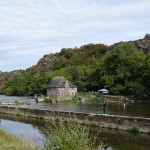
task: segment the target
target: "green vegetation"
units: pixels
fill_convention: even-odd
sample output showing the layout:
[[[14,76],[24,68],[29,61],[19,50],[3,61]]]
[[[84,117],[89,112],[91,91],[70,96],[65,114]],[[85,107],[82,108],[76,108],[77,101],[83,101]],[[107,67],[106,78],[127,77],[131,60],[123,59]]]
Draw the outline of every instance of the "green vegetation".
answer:
[[[136,134],[140,134],[140,128],[139,127],[134,125],[135,126],[130,127],[128,130],[128,131]]]
[[[15,137],[7,133],[2,130],[0,130],[0,150],[38,150],[38,148],[33,145],[35,144],[31,144],[31,141],[26,143],[25,143],[21,140],[19,140]]]
[[[23,104],[29,105],[29,103],[25,102],[21,102],[17,100],[15,100],[14,103],[14,105],[17,105],[15,106],[20,105],[25,105]]]
[[[75,96],[71,99],[63,99],[62,101],[62,99],[58,101],[58,103],[62,103],[66,104],[71,103],[78,103],[79,101],[78,97],[76,96]]]
[[[85,101],[88,102],[93,102],[102,103],[104,101],[104,97],[98,94],[96,95],[86,94],[85,98],[86,96]]]
[[[36,116],[36,119],[39,120],[44,120],[44,117],[42,116]]]
[[[16,116],[20,116],[20,113],[18,112],[17,111]]]
[[[107,88],[111,94],[134,95],[138,99],[150,99],[150,77],[149,79],[150,71],[150,54],[146,54],[138,49],[135,42],[122,42],[115,44],[111,47],[101,44],[95,44],[97,45],[90,44],[82,46],[79,48],[69,48],[67,49],[63,48],[60,53],[45,55],[38,63],[38,64],[28,69],[22,74],[10,79],[4,86],[1,90],[1,93],[8,95],[33,95],[36,93],[46,94],[46,89],[49,83],[53,77],[58,76],[63,76],[69,80],[74,84],[78,86],[78,90],[83,92],[92,91],[96,91],[102,88]],[[101,98],[97,98],[98,102]]]
[[[108,127],[108,129],[112,129],[113,128],[112,124],[109,124]]]
[[[47,103],[52,103],[56,101],[53,99],[53,98],[45,97],[44,102]]]
[[[57,100],[52,98],[46,97],[44,101],[44,102],[49,103],[59,103],[66,104],[75,103],[79,103],[80,101],[83,102],[81,101],[88,102],[93,102],[102,103],[104,101],[104,97],[98,94],[94,95],[88,93],[82,92],[83,93],[79,93],[77,97],[77,95],[75,96],[71,99],[65,99]]]
[[[46,131],[47,135],[47,141],[46,141],[44,146],[46,149],[47,150],[51,149],[72,150],[95,150],[99,148],[99,150],[102,149],[102,144],[101,144],[98,146],[96,146],[96,138],[89,139],[89,131],[88,127],[78,124],[76,119],[65,119],[65,120],[62,118],[51,118],[48,125],[47,123],[47,127]]]

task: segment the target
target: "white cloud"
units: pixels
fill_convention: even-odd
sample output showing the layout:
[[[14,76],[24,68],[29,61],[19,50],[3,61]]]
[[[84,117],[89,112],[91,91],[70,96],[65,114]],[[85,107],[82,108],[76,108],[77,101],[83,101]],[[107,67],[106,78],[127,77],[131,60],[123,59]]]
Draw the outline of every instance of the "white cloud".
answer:
[[[150,20],[150,0],[108,0],[104,1],[92,0],[35,0],[24,0],[26,1],[18,0],[0,0],[0,21],[1,19],[0,28],[0,61],[7,61],[6,56],[12,61],[18,57],[22,57],[27,58],[31,55],[35,57],[30,61],[31,65],[35,64],[41,56],[42,57],[45,53],[55,52],[64,47],[70,47],[81,46],[82,44],[93,43],[99,43],[112,44],[112,43],[124,40],[132,40],[138,38],[142,38],[146,33],[150,31],[150,26],[149,28]],[[0,70],[10,70],[14,67],[8,67],[7,62],[0,66]],[[25,67],[26,61],[22,59],[22,63],[18,66],[18,69],[22,68],[30,67],[29,64]]]

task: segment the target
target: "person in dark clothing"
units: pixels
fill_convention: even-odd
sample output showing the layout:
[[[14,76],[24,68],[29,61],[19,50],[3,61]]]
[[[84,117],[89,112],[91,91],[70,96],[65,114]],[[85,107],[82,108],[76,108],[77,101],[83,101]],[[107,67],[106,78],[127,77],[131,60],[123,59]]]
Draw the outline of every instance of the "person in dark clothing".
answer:
[[[106,101],[104,101],[102,106],[103,110],[103,114],[106,115],[106,110],[107,104],[106,106]]]

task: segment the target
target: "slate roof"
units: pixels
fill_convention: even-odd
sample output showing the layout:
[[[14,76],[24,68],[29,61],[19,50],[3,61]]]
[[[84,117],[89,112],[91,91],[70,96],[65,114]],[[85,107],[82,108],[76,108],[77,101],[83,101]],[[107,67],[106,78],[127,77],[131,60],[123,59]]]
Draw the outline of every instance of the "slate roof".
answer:
[[[65,88],[65,84],[67,80],[68,81],[69,87],[72,88],[76,88],[78,87],[74,85],[63,77],[63,76],[59,77],[54,77],[50,83],[48,87],[49,88]]]

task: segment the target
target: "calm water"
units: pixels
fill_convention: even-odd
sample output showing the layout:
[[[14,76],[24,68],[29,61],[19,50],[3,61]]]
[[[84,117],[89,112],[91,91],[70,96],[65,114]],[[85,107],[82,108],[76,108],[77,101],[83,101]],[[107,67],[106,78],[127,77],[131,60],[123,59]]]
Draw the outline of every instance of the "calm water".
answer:
[[[53,110],[66,111],[82,112],[89,113],[94,113],[98,114],[99,113],[103,113],[102,106],[102,104],[95,103],[91,103],[73,104],[50,104],[40,103],[38,104],[17,106],[20,107],[30,108],[39,109]],[[114,115],[132,116],[141,117],[150,118],[150,103],[144,104],[138,104],[128,103],[124,105],[123,103],[121,104],[111,103],[107,103],[107,114]]]
[[[29,97],[21,96],[10,96],[0,95],[0,100],[24,100],[29,99],[29,100],[34,98],[35,97],[27,96]]]
[[[43,142],[45,138],[44,133],[41,126],[41,122],[40,124],[36,121],[37,122],[23,118],[17,118],[13,116],[1,115],[0,116],[0,129],[2,129],[14,135],[20,139],[22,139],[27,142],[30,140],[31,143],[36,144],[36,145],[41,147],[43,146]]]
[[[150,135],[136,135],[125,132],[111,130],[105,129],[99,129],[91,128],[91,133],[92,135],[98,133],[96,132],[100,131],[100,134],[97,141],[97,145],[100,141],[103,141],[104,142],[106,146],[105,146],[104,150],[149,150],[150,148]],[[37,143],[35,144],[42,147],[45,137],[43,130],[44,126],[45,123],[33,119],[29,119],[21,117],[12,116],[8,115],[2,115],[0,114],[1,121],[0,124],[0,128],[1,128],[10,133],[17,136],[18,137],[22,137],[22,139],[26,139],[25,140],[30,138],[33,143]]]
[[[88,113],[94,113],[98,114],[99,113],[103,113],[102,108],[102,104],[94,103],[90,103],[72,104],[52,104],[38,103],[40,104],[36,104],[17,106],[19,107],[23,107],[28,108],[52,110],[67,111],[83,112]],[[135,103],[137,104],[132,103],[128,103],[124,104],[125,103],[120,104],[114,103],[107,103],[107,114],[114,115],[121,115],[130,116],[143,117],[150,118],[150,103]],[[8,96],[0,95],[0,100],[23,100],[27,99],[30,100],[34,98],[32,97],[24,97],[12,96]]]

